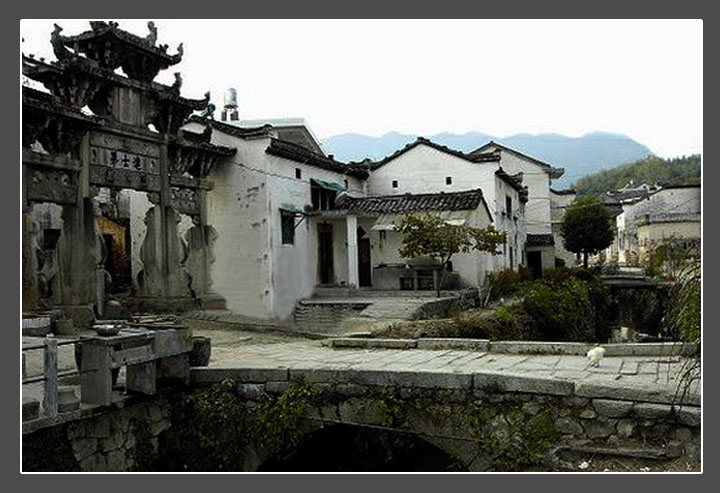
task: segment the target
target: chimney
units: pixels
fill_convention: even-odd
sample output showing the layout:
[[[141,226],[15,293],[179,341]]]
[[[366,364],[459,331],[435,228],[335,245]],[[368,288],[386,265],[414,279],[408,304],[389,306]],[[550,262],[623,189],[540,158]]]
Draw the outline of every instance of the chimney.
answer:
[[[225,93],[224,98],[224,106],[221,115],[221,121],[235,121],[239,120],[238,106],[237,101],[237,92],[235,88],[228,88]]]

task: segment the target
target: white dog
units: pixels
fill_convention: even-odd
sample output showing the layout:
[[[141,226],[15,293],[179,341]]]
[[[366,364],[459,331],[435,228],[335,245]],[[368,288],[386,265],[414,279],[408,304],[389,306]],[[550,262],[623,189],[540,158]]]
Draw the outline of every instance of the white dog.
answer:
[[[605,353],[605,349],[602,347],[596,347],[588,351],[586,355],[589,361],[587,366],[591,366],[598,367],[601,359],[602,359]]]

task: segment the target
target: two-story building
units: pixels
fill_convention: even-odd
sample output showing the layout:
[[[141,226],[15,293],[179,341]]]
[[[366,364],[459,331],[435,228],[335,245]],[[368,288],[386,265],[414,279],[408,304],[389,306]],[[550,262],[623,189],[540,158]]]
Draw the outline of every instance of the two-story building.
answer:
[[[499,166],[510,175],[521,175],[523,184],[528,188],[528,200],[525,210],[525,217],[527,236],[525,252],[526,258],[524,263],[538,275],[545,269],[553,268],[555,264],[555,240],[552,229],[551,206],[551,196],[550,189],[552,180],[560,178],[564,174],[564,169],[556,167],[501,144],[492,141],[470,153],[471,157],[492,152],[499,153]]]

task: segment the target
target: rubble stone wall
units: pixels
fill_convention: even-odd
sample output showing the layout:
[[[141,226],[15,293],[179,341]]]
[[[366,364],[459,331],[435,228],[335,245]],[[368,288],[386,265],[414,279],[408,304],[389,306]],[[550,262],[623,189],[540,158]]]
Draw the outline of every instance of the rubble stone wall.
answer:
[[[160,396],[122,408],[111,408],[104,412],[31,432],[23,435],[23,471],[74,471],[91,472],[152,470],[152,466],[158,454],[158,438],[161,432],[170,426],[170,408],[167,398]]]

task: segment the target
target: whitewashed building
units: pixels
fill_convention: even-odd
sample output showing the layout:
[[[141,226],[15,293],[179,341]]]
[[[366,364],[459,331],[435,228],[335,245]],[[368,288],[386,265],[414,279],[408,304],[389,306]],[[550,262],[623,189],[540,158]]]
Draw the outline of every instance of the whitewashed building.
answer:
[[[562,259],[568,267],[574,266],[578,260],[576,254],[567,250],[564,245],[564,240],[561,233],[561,224],[567,207],[575,200],[577,195],[575,191],[571,189],[563,190],[555,190],[551,188],[550,191],[551,217],[551,226],[555,247],[555,257]]]
[[[528,199],[525,212],[527,234],[526,251],[526,263],[538,276],[542,270],[555,267],[555,241],[552,229],[551,204],[551,196],[550,189],[552,180],[560,178],[564,174],[564,169],[556,167],[498,143],[492,141],[469,154],[471,157],[491,152],[498,152],[500,157],[499,164],[509,175],[521,175],[523,185],[528,187]]]
[[[620,265],[635,266],[641,264],[648,249],[658,242],[668,239],[689,240],[700,240],[701,205],[701,185],[677,185],[665,187],[645,198],[636,202],[624,205],[622,213],[617,216],[617,235],[618,261]]]

